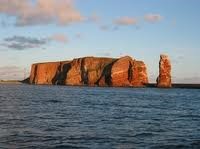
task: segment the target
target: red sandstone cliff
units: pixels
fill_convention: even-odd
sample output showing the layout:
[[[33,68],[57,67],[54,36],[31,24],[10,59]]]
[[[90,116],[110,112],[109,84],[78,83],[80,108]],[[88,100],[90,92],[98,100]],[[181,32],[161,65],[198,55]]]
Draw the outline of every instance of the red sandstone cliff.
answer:
[[[53,80],[57,73],[58,69],[60,65],[60,62],[53,62],[51,63],[45,63],[37,64],[33,64],[31,69],[30,82],[32,84],[54,84]]]
[[[171,83],[171,63],[168,56],[166,55],[162,55],[160,56],[159,69],[159,75],[157,79],[157,87],[166,88],[170,88],[172,86]]]
[[[100,86],[134,86],[138,87],[143,86],[148,83],[147,70],[145,65],[143,62],[134,60],[131,57],[127,56],[118,59],[108,58],[86,57],[72,60],[72,61],[55,62],[45,63],[33,64],[31,69],[30,80],[30,84],[50,84],[71,85],[77,85]]]

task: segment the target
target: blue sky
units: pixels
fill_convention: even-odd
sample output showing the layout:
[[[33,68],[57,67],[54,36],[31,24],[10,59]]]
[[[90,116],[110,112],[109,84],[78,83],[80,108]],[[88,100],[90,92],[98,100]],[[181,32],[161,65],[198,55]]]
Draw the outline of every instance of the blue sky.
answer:
[[[199,30],[200,22],[200,1],[198,0],[112,0],[19,0],[5,0],[0,2],[0,79],[20,79],[24,77],[24,69],[26,69],[26,77],[29,73],[31,64],[46,61],[56,61],[72,59],[76,57],[89,56],[98,56],[117,57],[129,55],[136,59],[144,61],[148,68],[149,77],[151,82],[155,82],[158,72],[159,55],[163,53],[168,54],[172,62],[172,68],[173,82],[189,82],[200,83],[199,59],[200,51],[200,28]]]

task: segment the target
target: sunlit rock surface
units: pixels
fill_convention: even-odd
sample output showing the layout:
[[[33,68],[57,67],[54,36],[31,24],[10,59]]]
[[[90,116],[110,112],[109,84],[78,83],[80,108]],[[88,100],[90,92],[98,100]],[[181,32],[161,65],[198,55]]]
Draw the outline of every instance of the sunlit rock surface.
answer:
[[[162,55],[160,56],[159,69],[159,75],[157,79],[157,87],[164,88],[170,88],[172,86],[171,83],[171,63],[168,56],[166,55]]]
[[[87,57],[75,59],[71,61],[53,62],[33,64],[31,69],[30,80],[30,84],[42,84],[57,85],[55,84],[63,85],[67,85],[84,86],[82,85],[91,86],[107,86],[122,87],[120,86],[129,87],[129,86],[136,87],[141,87],[148,83],[147,69],[145,64],[141,61],[137,61],[128,56],[124,56],[126,57],[118,58],[119,59],[111,58],[91,57]]]

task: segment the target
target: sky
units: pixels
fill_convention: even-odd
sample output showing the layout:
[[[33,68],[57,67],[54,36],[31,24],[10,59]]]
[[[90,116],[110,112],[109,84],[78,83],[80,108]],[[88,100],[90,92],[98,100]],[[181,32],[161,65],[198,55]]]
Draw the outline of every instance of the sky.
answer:
[[[150,82],[155,82],[158,75],[158,69],[160,54],[165,54],[169,55],[172,65],[172,78],[173,82],[182,83],[200,83],[200,62],[199,58],[200,54],[200,8],[200,0],[0,0],[0,80],[21,79],[29,76],[31,64],[41,62],[69,60],[75,58],[86,56],[111,57],[120,57],[128,55],[135,59],[144,61],[147,66]]]

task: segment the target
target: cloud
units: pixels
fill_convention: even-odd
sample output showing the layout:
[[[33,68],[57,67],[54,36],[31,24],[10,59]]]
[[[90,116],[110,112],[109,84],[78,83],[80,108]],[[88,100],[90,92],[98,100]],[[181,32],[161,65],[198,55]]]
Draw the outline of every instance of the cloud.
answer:
[[[36,47],[37,46],[35,46],[31,44],[30,45],[28,44],[12,43],[8,44],[2,44],[3,46],[9,48],[10,49],[19,50],[20,51],[21,50],[28,49]]]
[[[159,14],[148,14],[144,16],[144,20],[151,23],[155,23],[160,21],[164,18]]]
[[[74,0],[37,0],[34,2],[31,0],[1,0],[0,3],[0,14],[4,14],[10,16],[14,16],[16,19],[16,25],[21,26],[31,25],[46,24],[54,23],[62,25],[67,25],[75,22],[79,22],[83,20],[84,20],[84,18],[78,10],[74,8],[73,3]]]
[[[68,42],[68,38],[63,34],[61,34],[57,33],[57,34],[52,35],[52,37],[50,37],[50,40],[52,40],[63,43],[67,43]]]
[[[6,48],[14,50],[18,50],[18,51],[34,48],[39,48],[43,46],[44,45],[48,44],[48,43],[53,41],[62,43],[66,43],[68,42],[68,38],[63,34],[56,33],[51,36],[44,38],[27,37],[21,36],[16,36],[10,37],[3,39],[3,41],[4,42],[0,43],[0,46],[6,47]]]
[[[82,39],[83,38],[83,34],[79,32],[80,33],[76,33],[75,37],[78,39]]]
[[[111,50],[108,50],[108,51],[104,51],[97,53],[97,56],[100,56],[111,57],[112,53],[111,55],[111,52],[107,52]]]
[[[15,36],[11,37],[5,38],[3,43],[1,43],[1,46],[7,47],[7,48],[15,50],[23,50],[32,48],[41,47],[41,46],[46,44],[49,41],[46,39],[39,39],[30,37],[18,36]]]
[[[47,43],[46,42],[46,40],[42,39],[33,38],[29,37],[17,36],[12,36],[14,37],[9,37],[4,39],[4,41],[11,42],[17,42],[22,43],[25,42],[23,43],[35,44],[39,45]]]
[[[100,24],[101,19],[102,18],[95,13],[94,13],[87,19],[90,21],[98,24],[99,22]]]
[[[124,26],[133,25],[137,25],[138,21],[136,18],[126,17],[122,17],[120,18],[119,18],[113,21],[115,23],[113,24]]]
[[[172,56],[171,57],[171,62],[175,65],[182,64],[184,60],[186,57],[183,53],[179,52],[181,53],[177,53]]]
[[[100,28],[102,31],[108,31],[110,28],[110,26],[106,25],[101,25]]]
[[[119,30],[119,27],[118,26],[114,26],[112,30],[115,31]]]

